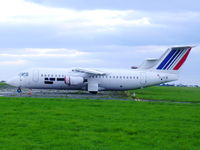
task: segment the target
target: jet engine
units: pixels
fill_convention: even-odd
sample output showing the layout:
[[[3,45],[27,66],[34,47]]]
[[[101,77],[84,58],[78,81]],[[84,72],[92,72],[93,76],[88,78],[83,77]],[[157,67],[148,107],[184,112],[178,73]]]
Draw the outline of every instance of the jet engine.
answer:
[[[71,86],[80,85],[84,83],[84,81],[83,77],[70,76],[66,76],[65,79],[65,84],[69,85],[69,86],[73,85]]]

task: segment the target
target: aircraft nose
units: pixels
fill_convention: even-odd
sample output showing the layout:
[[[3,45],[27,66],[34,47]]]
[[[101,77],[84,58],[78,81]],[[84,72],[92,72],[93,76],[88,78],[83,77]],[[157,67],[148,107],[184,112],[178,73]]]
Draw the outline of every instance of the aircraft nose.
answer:
[[[13,86],[18,87],[20,86],[20,83],[19,78],[15,77],[13,78],[9,79],[11,80],[6,81],[6,83]]]

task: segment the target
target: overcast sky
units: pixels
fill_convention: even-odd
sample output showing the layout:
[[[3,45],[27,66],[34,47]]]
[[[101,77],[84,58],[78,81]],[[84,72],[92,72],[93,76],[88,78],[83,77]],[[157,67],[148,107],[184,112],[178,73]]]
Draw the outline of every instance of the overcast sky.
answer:
[[[19,72],[30,68],[41,67],[63,68],[68,67],[90,67],[123,68],[128,68],[139,65],[144,59],[154,57],[158,58],[168,47],[175,45],[198,45],[200,42],[200,1],[196,0],[156,0],[152,1],[146,0],[102,0],[100,1],[88,0],[0,0],[0,65],[1,69],[0,80],[6,80]],[[200,84],[199,74],[200,76],[200,46],[196,46],[192,51],[185,65],[183,66],[180,80],[176,83],[193,84]]]

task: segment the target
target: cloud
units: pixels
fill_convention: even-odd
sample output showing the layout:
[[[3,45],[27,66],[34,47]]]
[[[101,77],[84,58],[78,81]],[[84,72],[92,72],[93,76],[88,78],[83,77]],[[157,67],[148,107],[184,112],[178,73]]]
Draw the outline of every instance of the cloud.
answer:
[[[86,55],[90,53],[88,52],[84,52],[72,49],[63,49],[65,48],[57,49],[37,48],[26,48],[24,49],[13,49],[7,50],[4,52],[0,52],[0,57],[17,57],[22,58],[39,57],[66,57],[64,58],[73,57],[77,57],[82,55]],[[14,54],[13,52],[14,50]]]
[[[200,34],[198,34],[200,20],[199,22],[200,12],[190,11],[182,11],[174,13],[173,11],[169,11],[165,12],[161,11],[159,12],[139,10],[133,10],[129,9],[125,10],[101,9],[83,9],[79,10],[66,8],[57,8],[54,6],[47,6],[42,3],[34,3],[30,1],[20,0],[7,0],[5,1],[0,1],[0,31],[2,36],[0,36],[1,47],[25,48],[28,47],[52,47],[56,48],[69,47],[77,49],[78,48],[87,47],[93,45],[112,45],[110,44],[119,45],[156,45],[188,44],[199,42]]]
[[[82,9],[80,10],[87,9],[103,9],[101,8],[108,9],[127,10],[133,9],[137,10],[152,11],[156,12],[165,11],[176,11],[174,12],[189,10],[199,10],[199,0],[192,0],[188,1],[184,0],[171,0],[167,1],[161,0],[155,0],[151,1],[147,0],[139,0],[141,1],[135,0],[102,0],[98,1],[90,0],[30,0],[28,1],[32,1],[43,4],[44,5],[56,7],[60,7],[64,8],[65,7],[69,8]]]
[[[47,67],[49,66],[60,67],[69,66],[67,67],[76,66],[80,66],[97,67],[95,66],[102,67],[114,67],[112,66],[118,67],[129,66],[133,63],[141,63],[142,59],[150,54],[154,54],[160,50],[161,53],[164,48],[165,51],[165,46],[130,46],[110,45],[106,45],[102,47],[98,50],[96,46],[97,51],[86,51],[74,49],[60,48],[35,48],[13,49],[0,49],[0,60],[3,65],[14,64],[23,65],[29,67],[40,67],[42,66]],[[138,58],[138,60],[130,60],[134,58]],[[123,64],[117,60],[123,60]],[[125,53],[121,53],[122,50]],[[113,58],[113,54],[115,54],[114,56]]]
[[[56,8],[45,6],[31,2],[23,0],[7,0],[5,1],[0,1],[0,23],[13,24],[52,24],[56,25],[61,24],[67,28],[82,27],[92,27],[90,26],[99,27],[109,27],[122,26],[147,25],[151,25],[149,18],[144,16],[140,17],[137,17],[137,12],[130,10],[105,10],[101,9],[97,10],[86,10],[80,11],[71,9],[63,8]]]
[[[146,11],[142,10],[142,11],[130,9],[124,10],[102,9],[98,9],[80,10],[65,8],[58,8],[50,6],[46,6],[42,4],[29,1],[25,0],[8,0],[4,1],[0,1],[0,23],[13,24],[27,24],[44,25],[48,24],[65,26],[66,28],[85,27],[103,27],[128,26],[147,26],[162,25],[166,24],[170,22],[185,22],[199,18],[200,13],[196,11],[182,11],[174,13],[175,12],[170,12],[162,11],[158,12],[150,11]]]
[[[11,66],[15,65],[14,66],[22,65],[28,62],[24,60],[18,60],[10,61],[12,60],[8,61],[0,61],[0,65],[3,66],[7,65]]]

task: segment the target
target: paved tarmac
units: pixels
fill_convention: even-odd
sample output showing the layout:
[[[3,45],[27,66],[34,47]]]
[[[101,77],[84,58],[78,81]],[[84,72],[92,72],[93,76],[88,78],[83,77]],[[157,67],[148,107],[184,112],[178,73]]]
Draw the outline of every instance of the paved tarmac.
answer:
[[[16,91],[16,88],[10,87],[6,87],[8,88],[1,88],[0,91],[0,96],[9,97],[26,97],[45,98],[63,98],[82,99],[96,99],[115,100],[129,100],[124,93],[124,92],[106,91],[102,91],[97,94],[91,94],[86,91],[82,91],[64,90],[47,90],[33,89],[35,90],[23,89],[21,94]]]
[[[135,101],[152,102],[177,103],[192,104],[192,102],[177,102],[170,100],[150,100],[138,99],[134,99],[128,98],[124,92],[116,91],[102,91],[97,94],[91,94],[86,91],[82,91],[64,90],[47,90],[33,89],[35,90],[23,89],[21,94],[16,91],[16,88],[8,86],[6,86],[0,88],[0,97],[24,97],[43,98],[58,98],[77,99],[89,99],[108,100],[112,100],[131,101]],[[200,104],[200,103],[194,103],[196,104]]]

